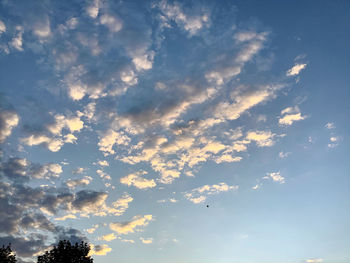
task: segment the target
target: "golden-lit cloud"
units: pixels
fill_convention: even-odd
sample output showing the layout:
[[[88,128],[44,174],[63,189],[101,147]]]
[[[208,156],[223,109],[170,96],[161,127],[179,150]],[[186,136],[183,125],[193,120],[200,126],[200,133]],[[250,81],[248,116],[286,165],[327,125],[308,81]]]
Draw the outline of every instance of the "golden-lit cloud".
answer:
[[[312,259],[307,259],[303,262],[310,263],[320,263],[324,261],[322,258],[314,258]]]
[[[138,215],[139,216],[135,216],[129,221],[124,222],[120,223],[116,222],[117,223],[110,223],[109,225],[110,229],[118,233],[119,234],[124,234],[133,233],[136,231],[140,231],[140,228],[143,227],[147,226],[152,219],[153,219],[152,215],[146,215],[142,216]]]
[[[140,237],[141,242],[144,244],[152,244],[153,242],[153,238],[146,238]]]
[[[156,184],[154,180],[152,179],[147,179],[142,177],[142,175],[144,175],[148,173],[144,171],[138,171],[140,172],[133,173],[121,178],[120,181],[120,183],[125,184],[129,186],[133,185],[134,186],[139,189],[143,189],[152,188],[156,186]]]
[[[10,136],[13,128],[17,126],[19,122],[19,118],[18,114],[12,111],[3,111],[1,112],[0,113],[0,143],[2,143],[4,142],[6,138]]]
[[[298,106],[294,106],[296,107],[289,107],[281,111],[281,115],[282,115],[279,119],[279,124],[288,126],[293,124],[293,122],[303,120],[307,117],[306,116],[302,116],[301,114]]]
[[[225,183],[218,183],[220,184],[209,185],[205,185],[201,187],[196,188],[184,194],[185,198],[192,202],[196,204],[201,203],[205,201],[208,195],[220,194],[218,193],[223,192],[233,191],[238,189],[238,186],[230,186]]]
[[[89,256],[95,255],[98,256],[103,256],[112,251],[112,247],[111,249],[107,244],[97,245],[95,245],[91,244],[90,247],[90,251],[88,255]]]
[[[115,240],[117,238],[114,233],[110,233],[110,234],[103,235],[103,236],[99,238],[99,240],[110,241]]]

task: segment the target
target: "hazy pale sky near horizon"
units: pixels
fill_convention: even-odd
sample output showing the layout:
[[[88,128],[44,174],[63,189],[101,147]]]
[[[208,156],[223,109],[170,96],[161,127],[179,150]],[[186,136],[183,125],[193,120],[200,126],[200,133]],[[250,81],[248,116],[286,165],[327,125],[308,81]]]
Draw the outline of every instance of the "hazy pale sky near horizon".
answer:
[[[21,262],[30,262],[60,239],[85,240],[91,243],[94,262],[101,263],[303,263],[350,263],[350,164],[349,160],[350,102],[350,1],[165,1],[113,1],[109,0],[37,1],[12,1],[2,0],[0,4],[0,130],[1,155],[0,178],[0,245],[11,242]]]

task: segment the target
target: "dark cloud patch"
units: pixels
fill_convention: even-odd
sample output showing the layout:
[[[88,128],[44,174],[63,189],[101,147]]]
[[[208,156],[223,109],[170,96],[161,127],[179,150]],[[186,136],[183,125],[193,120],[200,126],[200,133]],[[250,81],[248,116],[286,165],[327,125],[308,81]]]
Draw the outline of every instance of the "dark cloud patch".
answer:
[[[4,244],[11,243],[12,247],[12,248],[16,253],[18,256],[23,257],[30,257],[38,251],[46,247],[45,244],[45,240],[43,240],[43,236],[41,235],[39,236],[34,236],[30,237],[26,236],[26,238],[22,237],[8,236],[0,236],[0,244]]]
[[[106,200],[107,194],[103,192],[99,192],[91,190],[82,190],[78,192],[77,193],[75,199],[72,203],[75,208],[79,210],[82,210],[88,207],[100,204],[102,203],[100,202]]]
[[[7,161],[0,164],[0,170],[1,174],[5,176],[11,180],[18,183],[21,182],[28,181],[29,179],[26,172],[28,165],[28,163],[26,159],[20,158],[11,158],[7,160]]]

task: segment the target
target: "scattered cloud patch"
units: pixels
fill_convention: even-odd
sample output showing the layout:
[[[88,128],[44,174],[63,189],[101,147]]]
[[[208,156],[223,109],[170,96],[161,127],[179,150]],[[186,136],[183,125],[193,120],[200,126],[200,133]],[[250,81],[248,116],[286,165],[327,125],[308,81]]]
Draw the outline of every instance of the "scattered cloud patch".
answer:
[[[224,192],[233,191],[238,189],[238,186],[230,186],[225,183],[218,183],[220,184],[209,185],[205,185],[201,187],[196,188],[188,192],[184,195],[186,199],[196,204],[204,202],[209,195],[215,195],[221,193],[219,192]]]
[[[312,259],[307,259],[303,262],[310,263],[319,263],[325,261],[321,258],[314,258]]]
[[[295,121],[305,120],[306,116],[302,116],[301,114],[298,106],[294,106],[296,107],[288,107],[281,111],[281,116],[279,119],[279,124],[287,126],[288,126],[292,125]]]
[[[91,251],[90,249],[89,256],[95,255],[98,256],[104,256],[108,253],[112,251],[112,247],[111,249],[107,244],[98,245],[95,245],[91,244],[90,247]]]
[[[5,111],[0,111],[0,143],[2,143],[4,142],[6,138],[10,136],[12,132],[12,129],[18,125],[19,121],[19,117],[17,113],[13,111],[3,110]],[[0,33],[1,31],[1,22],[0,24]]]
[[[284,184],[285,182],[285,178],[282,176],[281,176],[280,172],[273,172],[271,173],[267,173],[267,176],[264,176],[263,179],[271,179],[275,182],[277,182],[281,184]]]
[[[295,76],[299,74],[302,70],[306,68],[307,64],[297,64],[299,63],[296,64],[286,72],[286,76]]]
[[[130,186],[132,185],[139,189],[143,189],[152,188],[156,186],[156,184],[154,180],[152,179],[146,179],[141,176],[147,174],[147,172],[145,171],[138,171],[140,172],[133,173],[121,178],[120,181],[120,183]]]
[[[153,238],[146,238],[140,237],[141,242],[144,244],[152,244],[153,242]]]
[[[120,223],[118,222],[109,224],[110,229],[116,232],[116,233],[125,235],[126,234],[133,233],[136,231],[141,231],[141,228],[147,226],[153,219],[152,215],[146,215],[142,216],[138,215],[136,216],[135,216],[129,221],[124,222]]]

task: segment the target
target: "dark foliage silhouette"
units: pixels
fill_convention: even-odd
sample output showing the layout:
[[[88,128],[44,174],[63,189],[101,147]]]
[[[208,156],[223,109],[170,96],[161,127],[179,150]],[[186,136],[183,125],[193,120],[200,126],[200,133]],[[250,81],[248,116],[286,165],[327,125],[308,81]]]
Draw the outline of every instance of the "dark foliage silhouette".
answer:
[[[2,248],[0,248],[0,263],[15,263],[17,262],[16,257],[12,252],[11,248],[11,244],[9,244],[6,248],[3,244]]]
[[[76,243],[73,246],[69,241],[65,240],[61,240],[52,250],[46,251],[44,255],[38,257],[38,263],[92,263],[93,259],[88,255],[90,250],[90,246],[86,243],[82,241],[80,244]]]

